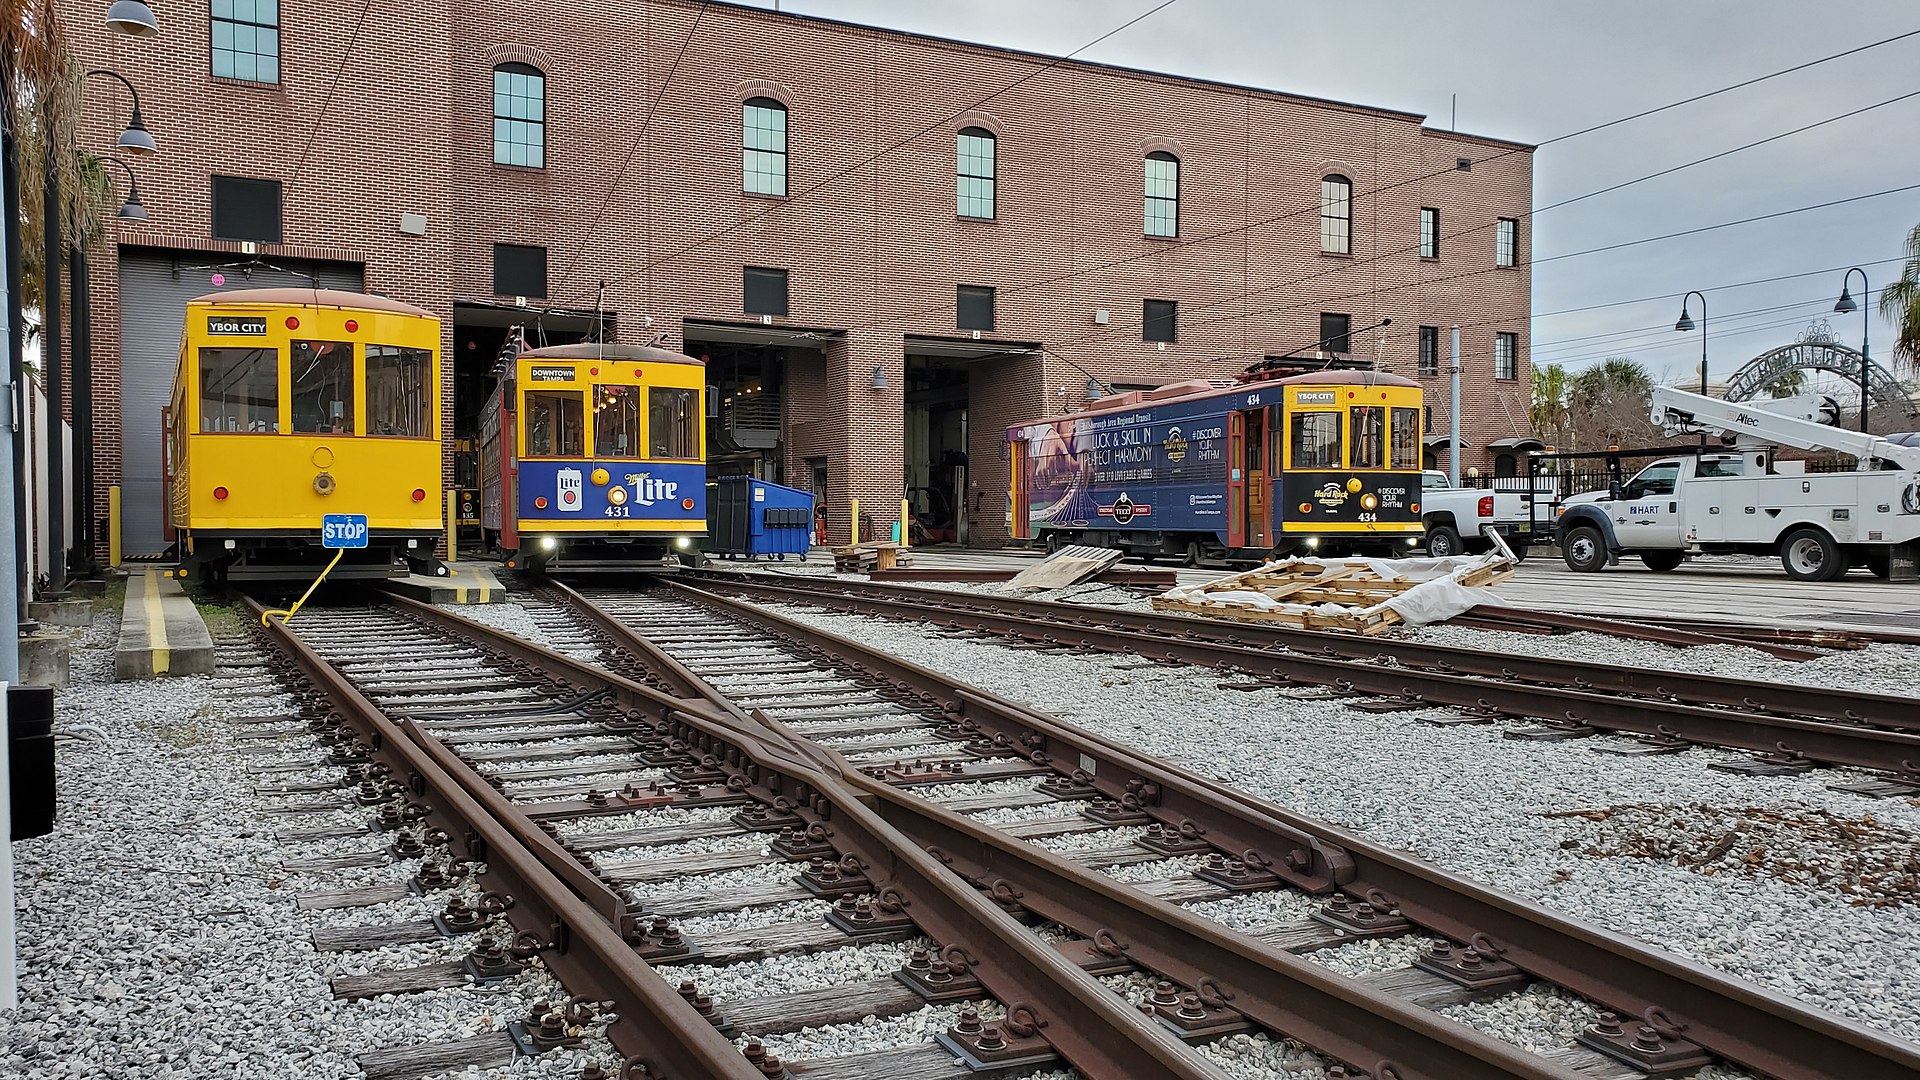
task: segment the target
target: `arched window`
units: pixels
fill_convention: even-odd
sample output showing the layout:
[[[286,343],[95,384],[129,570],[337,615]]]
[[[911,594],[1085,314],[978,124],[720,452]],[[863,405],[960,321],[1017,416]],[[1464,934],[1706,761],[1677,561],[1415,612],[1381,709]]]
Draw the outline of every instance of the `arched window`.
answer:
[[[1321,207],[1322,251],[1330,253],[1347,254],[1351,252],[1352,198],[1352,181],[1343,175],[1334,174],[1323,177]]]
[[[961,128],[957,135],[957,214],[962,217],[990,219],[996,217],[996,138],[992,132],[978,127]]]
[[[771,98],[753,97],[743,103],[743,192],[784,197],[787,193],[787,156],[788,110],[783,104]]]
[[[1156,151],[1147,155],[1144,164],[1145,192],[1145,235],[1155,237],[1174,237],[1178,235],[1178,196],[1180,161],[1173,154],[1162,151]]]
[[[509,62],[494,68],[494,161],[500,164],[544,169],[545,124],[544,111],[544,75],[539,69],[523,63]]]

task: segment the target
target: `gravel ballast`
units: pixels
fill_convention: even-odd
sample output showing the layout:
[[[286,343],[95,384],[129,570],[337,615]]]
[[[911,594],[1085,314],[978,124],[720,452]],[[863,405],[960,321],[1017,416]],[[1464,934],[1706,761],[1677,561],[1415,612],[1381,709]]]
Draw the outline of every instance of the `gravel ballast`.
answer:
[[[1090,730],[1528,898],[1909,1039],[1920,1040],[1920,967],[1899,961],[1920,946],[1920,887],[1898,873],[1920,831],[1920,800],[1874,800],[1826,789],[1846,773],[1825,770],[1794,777],[1749,777],[1709,770],[1709,762],[1738,760],[1731,752],[1698,749],[1678,756],[1628,759],[1591,752],[1614,737],[1545,744],[1501,739],[1499,726],[1434,727],[1408,714],[1371,714],[1274,690],[1250,692],[1218,689],[1221,677],[1189,666],[1120,670],[1127,658],[1051,656],[962,639],[925,637],[917,625],[783,607],[779,612],[1052,712]],[[1817,681],[1890,691],[1877,671],[1898,669],[1901,650],[1881,646],[1827,658]],[[1781,679],[1809,676],[1806,667],[1744,649],[1715,647],[1701,665],[1719,673]],[[1599,637],[1561,655],[1644,665],[1647,644]],[[1768,823],[1773,858],[1756,843],[1711,862],[1700,859],[1742,821]],[[1168,876],[1184,859],[1109,869],[1122,881]],[[1737,669],[1735,654],[1751,654],[1751,672]],[[1652,645],[1666,655],[1694,652]],[[1792,858],[1779,857],[1782,836]]]

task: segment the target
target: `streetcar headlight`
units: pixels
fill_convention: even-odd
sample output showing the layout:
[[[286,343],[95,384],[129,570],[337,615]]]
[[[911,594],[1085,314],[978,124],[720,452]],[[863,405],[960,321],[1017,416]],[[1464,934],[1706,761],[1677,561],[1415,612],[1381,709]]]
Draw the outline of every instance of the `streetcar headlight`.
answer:
[[[546,551],[553,551],[557,549],[558,543],[555,537],[548,536],[541,539],[540,544],[542,549]]]
[[[1305,542],[1305,546],[1309,549],[1317,549],[1320,541],[1318,537],[1308,537]]]
[[[617,486],[608,488],[606,495],[608,503],[613,506],[622,506],[626,504],[629,496],[626,488]]]
[[[675,546],[680,549],[684,550],[692,547],[692,541],[690,537],[682,536],[675,539]]]
[[[1360,502],[1363,509],[1370,511],[1376,509],[1379,504],[1377,496],[1372,493],[1368,493],[1361,496]]]
[[[1418,537],[1411,536],[1406,538],[1406,544],[1411,547],[1418,545],[1419,541]]]

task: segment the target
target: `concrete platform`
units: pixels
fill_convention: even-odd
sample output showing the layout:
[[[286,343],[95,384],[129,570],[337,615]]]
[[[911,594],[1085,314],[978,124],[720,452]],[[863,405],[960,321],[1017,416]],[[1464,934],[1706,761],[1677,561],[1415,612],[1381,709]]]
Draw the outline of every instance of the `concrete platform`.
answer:
[[[119,639],[115,653],[115,682],[198,674],[210,674],[214,669],[214,650],[211,637],[197,609],[176,579],[161,577],[158,570],[147,569],[129,573]]]
[[[449,577],[433,578],[415,574],[388,581],[385,586],[396,593],[429,603],[463,605],[504,602],[506,590],[501,583],[495,567],[490,564],[477,562],[448,563]]]

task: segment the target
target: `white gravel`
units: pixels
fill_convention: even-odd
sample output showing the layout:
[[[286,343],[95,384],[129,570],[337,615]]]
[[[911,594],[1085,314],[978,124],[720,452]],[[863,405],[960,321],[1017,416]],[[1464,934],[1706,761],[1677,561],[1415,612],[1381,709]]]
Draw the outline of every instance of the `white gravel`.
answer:
[[[1855,863],[1885,868],[1914,849],[1900,838],[1920,833],[1920,800],[1875,800],[1826,790],[1843,772],[1819,771],[1795,777],[1745,777],[1707,769],[1709,762],[1739,759],[1731,752],[1698,750],[1675,756],[1628,759],[1591,752],[1610,738],[1543,744],[1499,738],[1499,726],[1433,727],[1408,714],[1364,714],[1328,700],[1294,699],[1273,691],[1219,691],[1217,676],[1183,667],[1128,668],[1128,658],[1051,656],[974,641],[923,637],[910,625],[783,607],[781,612],[1047,710],[1108,737],[1233,784],[1296,811],[1320,817],[1524,896],[1910,1039],[1920,1040],[1920,966],[1904,962],[1920,944],[1920,893],[1895,906],[1865,906],[1840,888]],[[1700,867],[1634,854],[1612,855],[1602,822],[1544,814],[1628,807],[1710,807],[1644,823],[1676,851],[1695,850],[1731,811],[1755,810],[1794,820],[1838,820],[1866,830],[1855,839],[1811,828],[1796,833],[1796,857],[1817,867],[1799,877],[1763,860],[1761,872],[1702,873]],[[1870,686],[1878,649],[1835,655],[1826,678]],[[1111,868],[1120,881],[1189,873],[1193,859]],[[1807,666],[1767,659],[1768,678],[1790,678]],[[1618,640],[1600,637],[1585,656],[1608,661]],[[979,794],[946,784],[948,798]]]
[[[235,734],[261,729],[226,725],[225,717],[259,715],[288,704],[283,695],[237,697],[225,682],[203,676],[116,685],[110,682],[118,613],[102,610],[89,634],[74,643],[71,686],[56,700],[58,726],[104,736],[60,742],[58,748],[59,820],[51,836],[14,843],[22,1009],[0,1016],[0,1075],[62,1080],[110,1076],[155,1080],[189,1080],[228,1075],[357,1077],[354,1056],[372,1049],[457,1038],[498,1030],[561,990],[537,968],[500,984],[349,1002],[333,1000],[325,978],[333,972],[442,954],[433,945],[367,953],[317,954],[308,941],[312,930],[328,925],[366,925],[421,917],[423,901],[404,901],[369,910],[296,912],[294,896],[412,874],[413,864],[350,871],[286,875],[279,863],[329,853],[341,842],[279,843],[273,835],[321,818],[266,815],[263,811],[316,797],[255,795],[258,785],[304,782],[302,774],[256,775],[269,756],[236,753]],[[597,1035],[589,1046],[500,1069],[465,1072],[459,1080],[573,1080],[586,1059],[611,1055]],[[289,740],[289,759],[323,756],[302,732]],[[235,631],[237,617],[210,610],[208,622],[217,639]],[[339,769],[316,768],[311,775],[337,777]],[[380,841],[353,837],[364,850]]]
[[[795,993],[829,985],[841,985],[887,978],[904,966],[915,950],[930,950],[933,944],[923,936],[900,941],[859,945],[811,953],[782,955],[728,965],[686,964],[657,966],[658,973],[675,987],[684,979],[694,979],[701,991],[712,995],[723,1009],[728,1001]]]

